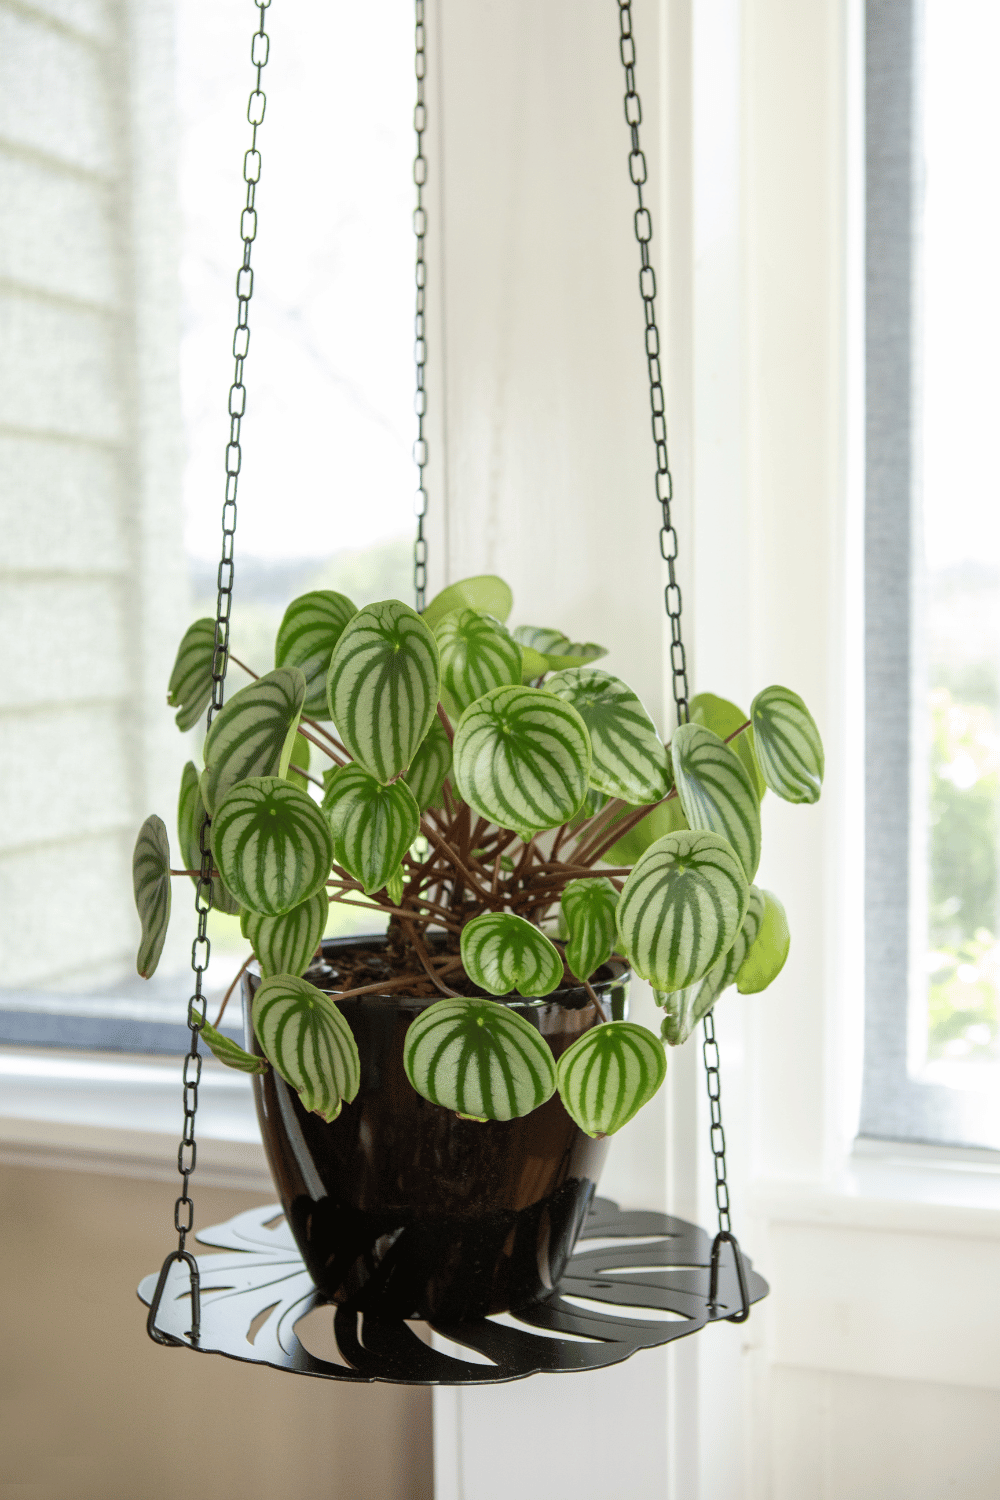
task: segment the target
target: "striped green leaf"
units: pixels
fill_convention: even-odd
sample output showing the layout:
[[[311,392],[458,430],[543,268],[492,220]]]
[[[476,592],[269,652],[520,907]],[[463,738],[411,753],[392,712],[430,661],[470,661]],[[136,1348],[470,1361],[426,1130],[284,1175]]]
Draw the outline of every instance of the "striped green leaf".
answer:
[[[391,600],[370,605],[359,611],[347,625],[333,654],[327,681],[329,712],[350,755],[384,785],[409,766],[435,717],[440,689],[439,653],[433,635],[419,615],[400,601]]]
[[[191,870],[201,870],[201,851],[200,840],[201,828],[207,814],[200,792],[199,777],[195,764],[189,760],[183,769],[178,806],[178,831],[181,856],[184,868]],[[238,901],[227,891],[221,879],[217,877],[212,880],[212,908],[234,916],[240,909]],[[199,877],[191,876],[192,883],[197,886]]]
[[[661,838],[642,855],[629,876],[621,894],[616,915],[623,950],[636,972],[660,991],[674,991],[694,983],[714,965],[732,945],[744,919],[749,901],[749,888],[740,861],[728,842],[712,832],[680,831]]]
[[[293,737],[287,774],[289,782],[304,791],[308,790],[309,783],[305,775],[299,772],[307,772],[310,766],[311,752],[311,744],[302,733],[297,731]]]
[[[652,721],[635,693],[621,680],[597,668],[579,667],[557,672],[545,682],[545,690],[572,704],[580,714],[589,732],[593,754],[591,785],[606,793],[634,805],[659,801],[670,791],[672,779],[669,753],[660,740]]]
[[[152,977],[159,961],[169,922],[171,904],[170,857],[169,841],[164,823],[157,815],[151,815],[143,823],[136,842],[133,855],[133,886],[135,903],[141,925],[141,937],[137,957],[137,973],[144,978]]]
[[[268,1062],[264,1059],[246,1051],[233,1040],[205,1021],[200,1030],[200,1035],[216,1059],[225,1065],[248,1074],[260,1075],[267,1072]]]
[[[480,816],[529,838],[532,833],[561,825],[577,811],[588,790],[591,766],[591,745],[584,722],[574,708],[540,689],[513,686],[493,689],[465,710],[455,733],[453,775],[461,796]]]
[[[419,832],[420,820],[419,808],[407,784],[401,780],[385,786],[360,766],[349,765],[326,776],[323,806],[334,834],[334,855],[336,862],[362,883],[367,895],[381,889],[396,869]]]
[[[404,1040],[404,1068],[415,1091],[433,1103],[473,1120],[507,1120],[528,1114],[552,1096],[557,1075],[551,1050],[538,1031],[525,1019],[496,1001],[461,997],[441,1000],[428,1007],[411,1023]]]
[[[451,611],[467,608],[484,611],[500,622],[506,622],[513,606],[513,595],[508,585],[496,575],[478,575],[449,585],[432,599],[423,612],[422,617],[431,630],[435,630],[438,623]]]
[[[692,985],[667,995],[654,990],[657,1004],[661,1005],[665,1013],[661,1029],[662,1038],[673,1046],[681,1045],[710,1010],[724,990],[734,983],[740,968],[758,936],[764,916],[765,904],[764,893],[751,885],[746,916],[734,943],[701,980]]]
[[[167,700],[168,705],[179,709],[175,721],[180,730],[185,731],[193,727],[207,707],[212,695],[213,678],[212,671],[214,657],[216,624],[213,619],[205,618],[194,622],[185,633],[180,644],[168,685]]]
[[[254,949],[263,976],[268,977],[278,974],[301,976],[310,965],[319,945],[329,914],[329,900],[325,886],[283,915],[269,916],[244,908],[241,912],[241,930]]]
[[[544,677],[550,669],[547,659],[532,648],[520,643],[522,658],[522,671],[521,680],[523,684],[535,683],[537,679]]]
[[[404,887],[404,873],[401,866],[389,878],[385,883],[386,894],[393,905],[398,907],[402,898]]]
[[[754,749],[761,772],[768,786],[785,800],[795,803],[814,803],[819,799],[824,772],[824,751],[819,731],[803,700],[789,689],[772,685],[759,693],[751,705],[751,717],[755,738]]]
[[[288,769],[305,693],[305,679],[299,668],[279,668],[236,692],[215,717],[204,746],[205,768],[201,778],[201,795],[212,817],[232,787],[251,777],[284,777]]]
[[[667,1065],[663,1044],[643,1026],[624,1021],[613,1021],[588,1030],[561,1055],[557,1068],[557,1080],[560,1096],[568,1114],[586,1134],[598,1138],[614,1134],[632,1118],[656,1093],[664,1081]]]
[[[556,988],[563,976],[563,962],[556,947],[535,925],[511,913],[486,913],[465,924],[461,934],[461,957],[467,976],[491,995],[505,995],[516,989],[522,996],[535,997],[544,996]]]
[[[739,758],[718,736],[703,726],[689,723],[677,727],[671,741],[671,753],[679,798],[690,829],[714,832],[727,839],[739,856],[748,881],[752,880],[760,861],[761,845],[760,806],[755,787]]]
[[[605,963],[614,950],[617,939],[615,915],[620,894],[606,877],[574,879],[565,887],[561,900],[561,910],[566,922],[567,938],[565,952],[566,962],[573,975],[586,981],[601,964]]]
[[[289,605],[279,627],[275,643],[275,667],[294,666],[302,671],[307,682],[303,713],[314,718],[326,719],[328,715],[326,681],[333,652],[347,623],[357,612],[357,608],[345,595],[329,590],[315,590],[300,596]]]
[[[514,630],[513,637],[519,644],[544,658],[548,670],[557,671],[581,666],[607,655],[607,648],[594,643],[574,643],[560,631],[542,627],[520,626]]]
[[[653,808],[646,817],[619,839],[602,857],[607,864],[613,866],[633,866],[652,844],[667,834],[687,829],[688,825],[678,797],[672,797]]]
[[[434,627],[441,660],[441,698],[450,717],[456,721],[468,706],[492,688],[521,683],[522,665],[521,649],[501,623],[483,612],[472,609],[453,610]]]
[[[439,717],[435,716],[425,738],[416,752],[404,777],[416,800],[421,812],[441,804],[443,783],[451,769],[452,761],[451,743]]]
[[[356,1098],[360,1085],[360,1060],[355,1040],[346,1019],[330,996],[297,976],[280,975],[264,979],[255,994],[252,1007],[252,1026],[263,1051],[277,1071],[299,1094],[305,1110],[316,1113],[328,1123],[338,1117],[343,1104]]]
[[[768,986],[782,970],[790,948],[790,935],[785,910],[778,898],[768,891],[763,891],[764,911],[758,934],[736,974],[736,984],[740,993],[747,994],[760,992]]]
[[[243,906],[261,915],[278,916],[290,911],[322,888],[334,861],[333,837],[325,816],[307,794],[278,777],[260,777],[242,782],[230,791],[217,810],[212,824],[212,845],[218,869],[230,890],[237,896]]]
[[[703,725],[728,743],[738,756],[756,788],[759,801],[765,795],[767,788],[754,754],[754,738],[753,729],[749,722],[749,716],[733,703],[710,693],[694,695],[689,704],[690,721]]]

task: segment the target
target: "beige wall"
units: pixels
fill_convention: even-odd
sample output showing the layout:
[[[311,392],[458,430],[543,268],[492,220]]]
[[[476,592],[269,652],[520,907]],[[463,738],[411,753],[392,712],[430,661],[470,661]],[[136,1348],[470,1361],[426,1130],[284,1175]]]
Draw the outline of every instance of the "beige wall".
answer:
[[[428,1500],[433,1495],[429,1389],[341,1384],[287,1375],[211,1356],[158,1348],[147,1339],[135,1287],[143,1275],[157,1269],[173,1238],[170,1223],[173,1189],[162,1183],[68,1171],[3,1167],[0,1171],[0,1219],[4,1226],[0,1309],[0,1500],[282,1500]],[[205,1187],[194,1192],[199,1225],[215,1224],[260,1201],[260,1195]]]

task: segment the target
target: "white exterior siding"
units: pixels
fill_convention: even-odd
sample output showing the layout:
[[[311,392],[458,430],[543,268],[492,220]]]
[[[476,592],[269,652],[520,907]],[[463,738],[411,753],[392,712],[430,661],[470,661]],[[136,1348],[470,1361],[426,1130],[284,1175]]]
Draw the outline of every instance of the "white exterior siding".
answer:
[[[39,985],[81,988],[122,977],[132,966],[137,927],[130,894],[130,857],[136,826],[153,809],[170,824],[183,750],[162,702],[172,649],[185,620],[177,460],[176,326],[170,89],[144,87],[150,66],[170,80],[172,5],[27,4],[0,2],[0,639],[3,643],[0,700],[0,971],[4,989]],[[144,231],[157,224],[170,226],[160,255]]]

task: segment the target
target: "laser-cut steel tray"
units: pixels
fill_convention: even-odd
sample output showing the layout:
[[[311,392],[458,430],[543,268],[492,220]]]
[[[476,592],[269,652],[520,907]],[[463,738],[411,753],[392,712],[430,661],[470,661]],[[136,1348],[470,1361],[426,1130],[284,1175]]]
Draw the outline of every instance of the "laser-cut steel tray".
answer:
[[[507,1381],[535,1374],[590,1370],[620,1363],[640,1349],[658,1346],[741,1311],[741,1297],[731,1249],[724,1247],[715,1306],[708,1301],[712,1238],[701,1228],[681,1219],[649,1211],[622,1211],[611,1200],[596,1198],[564,1277],[550,1296],[526,1309],[455,1325],[423,1324],[350,1311],[324,1303],[306,1271],[279,1205],[257,1207],[198,1234],[198,1241],[226,1252],[197,1257],[201,1280],[201,1330],[197,1345],[190,1342],[191,1307],[188,1271],[181,1261],[172,1264],[157,1318],[157,1328],[195,1349],[295,1373],[337,1380],[418,1384],[477,1385]],[[311,1353],[300,1340],[295,1326],[317,1307],[327,1309],[341,1362]],[[769,1288],[744,1255],[750,1303],[766,1297]],[[158,1279],[154,1272],[139,1283],[138,1296],[149,1305]]]

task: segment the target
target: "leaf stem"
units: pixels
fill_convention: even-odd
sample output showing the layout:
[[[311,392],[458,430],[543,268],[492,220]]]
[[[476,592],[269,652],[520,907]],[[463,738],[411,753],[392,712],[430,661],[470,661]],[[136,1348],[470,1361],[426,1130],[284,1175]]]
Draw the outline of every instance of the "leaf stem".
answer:
[[[242,976],[256,955],[252,951],[237,972],[224,997],[214,1024],[215,1028],[218,1029],[229,1000]]]

